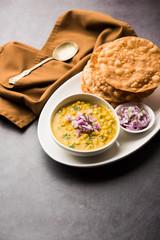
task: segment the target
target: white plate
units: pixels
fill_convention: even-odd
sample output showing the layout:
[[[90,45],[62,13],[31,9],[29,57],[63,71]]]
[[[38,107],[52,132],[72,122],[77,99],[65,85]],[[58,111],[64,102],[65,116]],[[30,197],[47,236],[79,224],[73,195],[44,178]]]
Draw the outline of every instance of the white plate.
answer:
[[[54,160],[60,163],[71,166],[78,167],[92,167],[104,165],[114,162],[123,158],[127,156],[137,150],[147,142],[159,131],[160,127],[160,103],[159,99],[160,93],[160,87],[158,87],[154,93],[150,96],[146,98],[143,102],[150,106],[154,112],[156,118],[154,126],[146,132],[139,134],[133,134],[125,132],[121,128],[120,134],[116,142],[110,149],[103,153],[97,156],[87,157],[81,157],[69,154],[64,150],[59,147],[53,140],[50,135],[48,124],[50,114],[54,105],[60,101],[62,97],[65,97],[71,94],[81,93],[80,80],[81,72],[70,79],[57,89],[49,99],[45,105],[40,115],[38,125],[38,137],[41,145],[44,151]]]

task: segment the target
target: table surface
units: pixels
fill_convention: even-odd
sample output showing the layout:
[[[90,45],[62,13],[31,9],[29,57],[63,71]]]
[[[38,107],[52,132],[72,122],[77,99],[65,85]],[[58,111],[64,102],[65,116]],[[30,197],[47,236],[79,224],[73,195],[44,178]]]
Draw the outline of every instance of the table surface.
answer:
[[[21,130],[4,118],[0,116],[0,232],[0,240],[129,240],[156,240],[160,239],[160,157],[160,131],[146,145],[131,155],[113,164],[97,168],[83,169],[68,167],[57,163],[45,154],[40,145],[37,135],[37,128],[38,120],[34,121],[28,128]],[[160,46],[160,2],[147,0],[122,1],[118,0],[94,0],[90,1],[80,0],[71,1],[61,0],[57,1],[53,0],[40,1],[32,0],[0,0],[0,45],[10,41],[17,41],[25,43],[39,49],[44,45],[59,15],[70,9],[83,9],[101,12],[128,23],[134,28],[138,36],[146,38]]]

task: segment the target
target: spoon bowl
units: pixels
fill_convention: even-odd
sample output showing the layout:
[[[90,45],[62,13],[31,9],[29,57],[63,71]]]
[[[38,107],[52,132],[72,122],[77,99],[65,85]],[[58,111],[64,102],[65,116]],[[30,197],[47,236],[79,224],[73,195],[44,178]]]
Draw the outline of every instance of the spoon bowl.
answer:
[[[55,50],[54,50],[52,55],[54,59],[61,61],[66,61],[72,58],[78,51],[78,45],[76,43],[69,41],[67,42],[65,42],[56,47]]]

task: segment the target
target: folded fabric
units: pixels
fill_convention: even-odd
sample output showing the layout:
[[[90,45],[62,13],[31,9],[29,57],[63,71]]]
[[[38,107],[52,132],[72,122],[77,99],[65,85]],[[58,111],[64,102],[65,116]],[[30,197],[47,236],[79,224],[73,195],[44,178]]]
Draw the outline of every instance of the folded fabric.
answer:
[[[132,27],[126,23],[115,19],[107,15],[96,12],[81,10],[70,10],[59,17],[47,41],[41,50],[39,50],[25,44],[18,42],[10,42],[0,47],[0,115],[1,115],[7,118],[19,127],[22,128],[26,126],[38,117],[44,105],[48,99],[57,88],[75,74],[83,70],[93,51],[95,49],[100,45],[106,42],[112,41],[118,38],[131,35],[136,36],[136,34]],[[78,45],[79,49],[78,53],[70,60],[66,62],[62,62],[55,60],[51,60],[33,71],[28,75],[19,80],[13,85],[9,85],[9,78],[19,74],[24,70],[30,68],[44,59],[51,56],[53,51],[57,46],[66,41],[73,41]]]

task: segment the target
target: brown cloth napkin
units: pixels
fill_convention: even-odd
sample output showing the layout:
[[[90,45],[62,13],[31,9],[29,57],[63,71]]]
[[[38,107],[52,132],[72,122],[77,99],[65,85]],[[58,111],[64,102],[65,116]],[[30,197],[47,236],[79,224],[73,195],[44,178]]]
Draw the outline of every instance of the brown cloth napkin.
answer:
[[[103,43],[111,41],[124,36],[132,35],[136,36],[136,34],[129,24],[115,19],[107,15],[96,12],[81,10],[71,10],[66,12],[58,18],[52,31],[47,41],[41,50],[36,49],[19,42],[10,42],[0,47],[0,114],[8,119],[21,128],[26,126],[38,117],[44,105],[53,92],[62,84],[72,76],[83,70],[83,69],[90,57],[93,50]],[[9,85],[8,79],[20,73],[24,70],[30,68],[39,62],[48,57],[52,56],[52,53],[56,46],[64,42],[65,41],[73,41],[78,44],[79,49],[78,53],[70,61],[64,62],[53,60],[46,63],[42,66],[31,72],[28,76],[24,77],[17,81],[15,85]]]

